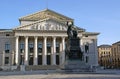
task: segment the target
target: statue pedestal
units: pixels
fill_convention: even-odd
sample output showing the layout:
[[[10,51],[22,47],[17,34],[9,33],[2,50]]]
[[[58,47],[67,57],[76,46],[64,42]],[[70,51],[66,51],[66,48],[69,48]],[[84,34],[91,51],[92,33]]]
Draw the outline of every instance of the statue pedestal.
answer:
[[[80,39],[78,38],[71,38],[67,40],[67,45],[66,52],[66,56],[69,58],[67,59],[74,60],[82,60],[82,54],[80,46]]]
[[[80,47],[80,40],[77,36],[76,38],[72,37],[74,38],[70,38],[67,40],[66,53],[66,57],[65,66],[64,64],[65,71],[74,72],[78,72],[89,71],[89,66],[82,60],[83,58],[83,54]]]
[[[65,65],[65,71],[68,72],[85,72],[90,71],[90,69],[88,65],[83,61],[79,60],[66,60]]]

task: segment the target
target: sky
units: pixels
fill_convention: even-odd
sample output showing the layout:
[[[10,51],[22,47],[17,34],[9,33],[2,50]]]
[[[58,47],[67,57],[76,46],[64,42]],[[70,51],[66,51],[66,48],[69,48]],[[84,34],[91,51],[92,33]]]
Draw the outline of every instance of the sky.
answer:
[[[105,44],[110,44],[110,45],[118,41],[120,41],[120,30],[120,0],[1,0],[0,3],[0,29],[12,29],[19,25],[19,21],[18,19],[23,16],[25,16],[29,14],[43,10],[47,8],[54,11],[69,17],[74,19],[74,24],[79,27],[86,29],[86,31],[91,32],[97,32],[101,33],[98,36],[98,45]]]

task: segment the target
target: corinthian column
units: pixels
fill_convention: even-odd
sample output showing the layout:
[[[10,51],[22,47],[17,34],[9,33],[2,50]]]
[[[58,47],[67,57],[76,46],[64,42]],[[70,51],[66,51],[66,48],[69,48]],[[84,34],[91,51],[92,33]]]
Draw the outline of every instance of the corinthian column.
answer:
[[[53,37],[53,47],[52,58],[51,57],[52,61],[52,65],[56,65],[56,37]]]
[[[64,64],[65,60],[65,37],[62,37],[62,59],[61,64]]]
[[[39,37],[34,37],[34,65],[38,65],[38,49],[37,51],[38,47],[37,42],[38,38]]]
[[[17,35],[16,40],[16,48],[15,61],[16,65],[19,65],[18,60],[19,56],[18,58],[19,53],[18,55],[19,48],[18,50],[19,46],[19,37]]]
[[[46,61],[47,49],[47,37],[44,37],[43,49],[42,56],[42,64],[45,65],[46,65]]]
[[[25,39],[25,65],[28,65],[28,60],[29,62],[28,57],[28,36],[26,36]]]

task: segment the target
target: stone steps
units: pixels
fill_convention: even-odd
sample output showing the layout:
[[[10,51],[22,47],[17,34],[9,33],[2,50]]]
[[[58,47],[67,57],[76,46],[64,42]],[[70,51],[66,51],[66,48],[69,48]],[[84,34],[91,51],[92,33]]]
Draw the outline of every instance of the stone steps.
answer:
[[[57,65],[43,65],[45,66],[41,65],[32,66],[34,65],[30,66],[25,66],[25,70],[52,70],[59,69],[61,68]]]

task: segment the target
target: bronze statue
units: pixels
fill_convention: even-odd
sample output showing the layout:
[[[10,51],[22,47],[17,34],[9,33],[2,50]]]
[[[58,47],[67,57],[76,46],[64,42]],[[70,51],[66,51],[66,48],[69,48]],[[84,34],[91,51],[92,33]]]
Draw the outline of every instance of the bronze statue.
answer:
[[[70,25],[69,22],[67,22],[68,29],[67,30],[68,38],[77,38],[77,33],[78,35],[77,30],[74,26],[73,28],[73,21]]]
[[[82,55],[83,57],[82,52],[80,47],[80,43],[79,39],[80,41],[79,37],[77,37],[78,32],[77,34],[77,28],[75,27],[73,27],[73,22],[67,22],[68,29],[67,30],[68,40],[67,41],[66,48],[65,52],[66,50],[66,57],[69,59],[73,59],[71,60],[78,59],[82,60]]]

